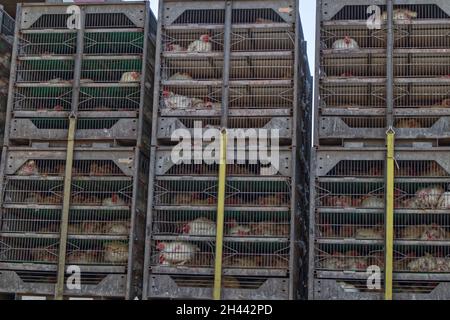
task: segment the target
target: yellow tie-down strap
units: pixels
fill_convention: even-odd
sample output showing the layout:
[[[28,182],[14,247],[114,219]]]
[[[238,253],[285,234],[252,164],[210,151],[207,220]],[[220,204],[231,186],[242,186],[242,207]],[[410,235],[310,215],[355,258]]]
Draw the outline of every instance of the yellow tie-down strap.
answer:
[[[385,250],[385,300],[392,300],[393,263],[393,252],[394,230],[394,174],[395,159],[394,155],[395,137],[395,132],[391,127],[386,134],[387,147],[386,168],[386,220],[385,225],[386,229]]]
[[[226,186],[226,181],[227,139],[227,133],[226,129],[222,129],[220,136],[220,156],[218,190],[218,197],[216,219],[217,219],[216,232],[215,266],[214,280],[213,297],[214,300],[221,300],[222,273],[222,261],[223,245],[224,223],[225,190]]]

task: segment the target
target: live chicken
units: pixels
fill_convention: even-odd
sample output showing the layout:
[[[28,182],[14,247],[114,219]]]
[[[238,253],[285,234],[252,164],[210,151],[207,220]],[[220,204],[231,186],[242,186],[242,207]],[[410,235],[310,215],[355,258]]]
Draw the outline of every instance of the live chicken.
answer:
[[[167,44],[165,48],[166,48],[166,51],[177,52],[182,52],[186,51],[186,48],[185,48],[178,44]]]
[[[322,199],[322,205],[328,207],[341,207],[345,208],[354,207],[358,207],[360,202],[361,201],[357,199],[353,199],[351,196],[347,196],[341,195],[343,196],[327,196]]]
[[[176,109],[183,110],[192,109],[193,107],[193,102],[191,98],[181,95],[179,95],[169,91],[163,91],[163,103],[165,108],[172,109]]]
[[[29,160],[18,170],[17,175],[27,176],[34,175],[39,175],[39,170],[34,160]]]
[[[407,264],[406,269],[413,272],[450,272],[450,258],[435,257],[427,252],[424,256],[414,259]]]
[[[25,203],[36,204],[42,204],[43,202],[43,198],[40,193],[34,192],[30,193],[28,193],[25,197],[23,202]]]
[[[408,226],[403,228],[400,233],[400,236],[402,239],[413,240],[431,241],[438,240],[444,240],[447,238],[447,234],[446,230],[441,227],[437,225],[414,225]]]
[[[269,19],[261,18],[257,18],[255,21],[255,23],[260,24],[268,24],[273,23],[275,22]]]
[[[225,267],[234,268],[256,268],[260,267],[258,259],[255,257],[250,257],[237,256],[226,259],[225,258],[224,265]]]
[[[401,119],[396,125],[397,128],[405,128],[414,129],[421,128],[422,126],[420,122],[418,120],[410,118],[411,119]]]
[[[97,262],[97,253],[94,251],[73,251],[68,254],[67,259],[67,263],[76,264],[91,264]]]
[[[58,253],[56,250],[45,248],[47,247],[40,247],[36,248],[32,248],[32,257],[35,262],[41,262],[54,263],[58,262]]]
[[[361,257],[357,252],[353,251],[349,251],[344,254],[340,253],[341,252],[336,252],[324,258],[320,263],[321,268],[332,270],[348,270],[355,271],[366,270],[368,266],[368,259],[365,257]]]
[[[173,203],[176,205],[187,205],[192,203],[192,196],[189,194],[177,194],[173,199]]]
[[[141,77],[141,74],[138,72],[124,72],[121,77],[120,82],[139,82]]]
[[[130,223],[127,221],[123,221],[119,222],[108,222],[104,224],[104,225],[101,229],[102,233],[109,234],[125,235],[129,234],[130,228]]]
[[[259,197],[258,202],[259,205],[264,206],[269,206],[286,205],[287,203],[285,196],[281,194],[274,194],[276,195],[271,195],[263,196]]]
[[[376,227],[372,228],[360,228],[356,229],[355,233],[354,238],[359,239],[383,239],[384,237],[384,229],[381,227]]]
[[[385,203],[384,199],[374,196],[366,196],[361,202],[360,207],[365,208],[383,208],[385,207]]]
[[[438,202],[437,209],[450,209],[450,192],[444,192],[441,196]]]
[[[3,79],[0,75],[0,96],[6,96],[8,93],[9,83],[8,79],[4,78]]]
[[[412,19],[417,18],[418,15],[417,12],[406,9],[394,9],[393,16],[394,21],[400,21],[411,22]],[[386,10],[382,15],[382,19],[386,21],[388,16]]]
[[[195,255],[201,250],[196,246],[186,242],[174,241],[176,242],[160,242],[156,245],[156,249],[160,251],[159,256],[159,263],[162,265],[185,265],[194,259]]]
[[[210,52],[212,49],[212,44],[210,41],[209,35],[205,34],[201,35],[199,39],[194,41],[190,43],[187,49],[188,52]]]
[[[423,188],[419,190],[415,193],[416,204],[419,208],[428,209],[432,209],[437,207],[438,205],[442,195],[444,193],[444,189],[442,187],[438,186],[431,186],[433,187]]]
[[[336,50],[341,50],[358,49],[359,47],[358,43],[352,38],[348,36],[346,36],[342,39],[337,40],[333,43],[332,48]]]
[[[289,224],[282,223],[266,222],[259,222],[255,223],[250,223],[251,234],[257,236],[279,236],[284,237],[289,235],[290,228]]]
[[[423,175],[425,176],[438,177],[445,177],[449,175],[441,166],[434,162],[433,162],[431,163],[430,163],[427,169],[424,173]]]
[[[174,74],[168,79],[171,80],[193,80],[193,78],[187,73],[179,73],[179,72]]]
[[[409,209],[415,209],[419,208],[418,199],[414,198],[406,198],[408,199],[404,199],[399,202],[399,207]]]
[[[206,218],[202,217],[201,217],[187,223],[182,227],[183,233],[195,236],[215,236],[216,234],[216,223]]]
[[[106,164],[96,163],[98,162],[92,162],[89,168],[89,175],[93,176],[108,175],[112,174],[113,172],[113,168],[110,166]]]
[[[111,195],[111,197],[103,199],[102,204],[104,206],[126,206],[127,204],[125,200],[124,200],[118,195],[114,193],[114,194]]]
[[[367,258],[363,257],[361,257],[359,253],[355,251],[349,251],[345,254],[348,258],[346,260],[346,269],[349,270],[366,270],[368,266],[368,262]]]
[[[9,52],[5,52],[5,53],[0,54],[0,64],[3,68],[8,69],[10,69],[11,55]]]
[[[450,108],[450,99],[446,99],[442,100],[438,105],[437,103],[436,107],[449,108]]]
[[[240,224],[235,220],[232,220],[226,223],[229,228],[228,233],[229,235],[234,236],[248,236],[252,234],[252,229],[248,226]]]
[[[104,259],[106,262],[117,263],[122,263],[127,261],[128,259],[128,244],[120,242],[110,242],[105,244],[104,243],[104,248],[105,252],[104,255]]]

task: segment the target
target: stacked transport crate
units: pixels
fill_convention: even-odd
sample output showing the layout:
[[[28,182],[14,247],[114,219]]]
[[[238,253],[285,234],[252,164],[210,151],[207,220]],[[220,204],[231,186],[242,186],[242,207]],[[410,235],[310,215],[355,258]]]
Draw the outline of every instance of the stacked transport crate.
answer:
[[[0,4],[0,140],[3,144],[3,131],[5,119],[8,90],[8,86],[10,71],[11,55],[13,42],[14,26],[14,21],[3,9]]]
[[[5,133],[5,142],[1,164],[0,292],[21,295],[54,296],[59,299],[69,296],[99,298],[134,298],[141,291],[150,143],[154,49],[156,22],[146,2],[124,4],[82,4],[68,12],[68,4],[56,3],[22,4],[18,6]]]
[[[393,257],[393,299],[449,299],[450,282],[450,211],[449,194],[450,162],[449,133],[450,105],[449,56],[450,7],[448,1],[410,1],[394,0],[393,5],[393,46],[389,44],[386,16],[388,1],[318,1],[315,136],[311,189],[309,299],[382,299],[384,287],[385,241],[385,183],[388,179],[385,167],[386,152],[385,141],[389,118],[389,104],[393,103],[393,122],[395,134],[394,232]],[[380,288],[373,281],[372,269],[366,269],[374,264],[382,271]],[[368,19],[373,13],[375,19]]]
[[[300,285],[299,269],[302,262],[301,229],[307,208],[307,190],[298,186],[305,184],[309,143],[311,81],[296,1],[160,1],[157,39],[152,141],[152,154],[150,174],[143,298],[212,298],[215,270],[222,275],[221,297],[225,299],[294,299],[299,297]],[[247,130],[278,129],[280,169],[273,175],[269,174],[272,163],[263,161],[228,163],[226,170],[225,213],[222,268],[215,269],[216,219],[218,195],[218,164],[209,164],[204,160],[180,163],[172,158],[172,152],[177,142],[170,139],[177,129],[185,129],[194,136],[195,132],[205,133],[214,128],[228,128],[228,134],[237,129]],[[241,149],[228,147],[228,156]]]

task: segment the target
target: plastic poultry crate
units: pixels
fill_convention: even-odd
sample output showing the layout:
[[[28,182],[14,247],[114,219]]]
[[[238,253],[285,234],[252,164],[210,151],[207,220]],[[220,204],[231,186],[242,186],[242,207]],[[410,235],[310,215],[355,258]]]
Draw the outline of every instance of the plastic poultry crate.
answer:
[[[151,108],[143,108],[145,96],[148,102],[151,98],[150,90],[153,82],[154,62],[147,58],[154,56],[154,37],[155,21],[147,22],[145,10],[129,4],[123,6],[107,5],[86,5],[87,9],[83,31],[79,37],[76,29],[67,28],[65,6],[60,4],[44,4],[51,10],[46,13],[39,12],[38,6],[24,5],[21,10],[28,18],[19,20],[19,32],[17,36],[17,49],[14,54],[13,71],[14,91],[8,106],[9,126],[8,138],[12,144],[26,145],[36,141],[54,141],[60,143],[67,137],[68,119],[73,103],[78,116],[76,140],[97,140],[110,141],[114,144],[135,145],[138,140],[143,138],[149,140],[151,116]],[[77,56],[81,51],[82,57],[77,71]],[[57,32],[47,32],[53,29]],[[75,86],[80,89],[73,90]]]
[[[322,0],[317,3],[318,15],[317,25],[320,41],[315,46],[320,58],[316,75],[315,148],[311,163],[310,195],[311,199],[309,234],[309,299],[384,299],[385,199],[386,132],[390,126],[386,108],[392,104],[393,128],[395,132],[393,294],[393,299],[448,299],[448,230],[447,187],[450,170],[448,159],[448,71],[445,61],[449,54],[446,36],[450,9],[445,1],[399,1],[394,3],[393,20],[393,45],[388,47],[387,5],[384,1]],[[382,279],[378,287],[371,286],[373,272],[368,269],[377,267]],[[388,68],[391,57],[393,65],[392,78]]]
[[[85,148],[76,148],[74,154],[71,200],[71,205],[69,210],[67,264],[78,264],[83,272],[82,291],[68,290],[67,294],[118,297],[124,297],[127,289],[127,268],[133,267],[139,258],[140,246],[129,242],[130,237],[143,236],[135,226],[144,223],[139,212],[144,212],[146,206],[148,166],[148,155],[138,153],[132,148],[99,149]],[[17,292],[41,294],[49,294],[53,292],[56,279],[60,233],[60,222],[63,200],[63,189],[66,152],[64,148],[55,149],[41,148],[11,148],[6,151],[6,160],[3,195],[2,212],[0,262],[2,269],[2,292]],[[23,268],[24,262],[28,267]]]
[[[273,173],[274,163],[261,158],[250,161],[248,157],[251,141],[228,149],[228,154],[245,153],[244,161],[228,163],[225,202],[225,223],[222,298],[273,299],[296,299],[301,295],[299,268],[300,255],[300,238],[305,236],[305,232],[300,232],[303,208],[307,206],[307,188],[295,188],[309,173],[305,163],[309,156],[310,137],[307,132],[311,116],[311,81],[299,16],[296,12],[298,1],[234,1],[230,7],[219,1],[160,1],[158,36],[160,44],[157,48],[153,127],[154,165],[151,170],[144,280],[144,298],[212,298],[216,228],[216,213],[219,164],[202,160],[194,162],[177,162],[172,160],[173,136],[179,128],[192,134],[222,128],[226,116],[226,129],[246,134],[251,131],[261,133],[265,129],[279,131],[278,152],[278,166]],[[176,259],[179,252],[182,262]],[[224,104],[228,110],[224,116]]]

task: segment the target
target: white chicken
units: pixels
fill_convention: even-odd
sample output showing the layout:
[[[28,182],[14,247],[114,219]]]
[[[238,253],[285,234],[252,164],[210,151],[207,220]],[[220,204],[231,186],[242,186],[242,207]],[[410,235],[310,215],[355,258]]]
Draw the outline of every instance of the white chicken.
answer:
[[[190,43],[187,49],[188,52],[208,52],[212,51],[212,43],[210,42],[209,35],[205,34],[201,35],[199,39],[194,41]]]
[[[289,224],[281,223],[266,222],[262,222],[254,223],[250,224],[251,234],[258,236],[288,236],[290,231],[290,227]]]
[[[344,50],[355,49],[359,49],[359,46],[357,42],[352,38],[348,36],[345,36],[344,39],[340,39],[335,41],[332,46],[333,49],[338,50]]]
[[[410,22],[412,19],[417,18],[417,12],[405,9],[395,9],[393,13],[394,22],[395,21],[401,21]],[[387,12],[383,12],[382,17],[382,19],[386,21],[387,19]]]
[[[216,234],[216,223],[206,218],[201,217],[189,222],[184,225],[182,229],[183,233],[195,236],[215,236]]]
[[[352,197],[343,195],[341,196],[327,196],[322,199],[322,205],[328,207],[342,207],[347,208],[356,207],[360,204],[359,200],[353,199]]]
[[[135,71],[131,72],[127,72],[123,73],[121,77],[120,82],[139,82],[141,77],[141,74],[138,72],[134,72]]]
[[[166,51],[177,52],[182,52],[186,51],[186,48],[185,48],[178,44],[167,44],[165,48],[166,48]]]
[[[191,98],[182,95],[174,94],[173,92],[167,91],[163,91],[163,99],[164,107],[170,109],[174,109],[185,110],[190,109],[193,107],[193,103]]]
[[[385,206],[385,201],[381,198],[374,196],[367,196],[361,201],[360,206],[360,207],[365,208],[384,208]]]
[[[415,194],[416,203],[419,208],[427,209],[431,209],[436,207],[438,205],[442,195],[444,193],[444,189],[442,187],[438,186],[431,186],[433,187],[423,188],[417,191]]]
[[[27,176],[34,175],[39,175],[39,171],[37,166],[34,160],[29,160],[18,170],[17,175]]]
[[[122,263],[127,261],[128,259],[128,244],[120,242],[109,242],[104,245],[104,249],[105,251],[104,256],[104,260],[108,262],[115,263]]]
[[[434,225],[415,225],[406,227],[401,230],[400,235],[402,239],[427,241],[444,240],[447,238],[447,232],[441,227],[437,225],[433,224]]]
[[[414,272],[450,272],[450,259],[446,258],[439,257],[435,257],[428,253],[424,256],[414,259],[407,264],[407,270]]]
[[[233,227],[229,230],[229,234],[232,236],[247,236],[251,234],[252,232],[252,230],[248,227],[240,225],[236,225],[238,226]]]
[[[187,73],[179,73],[179,72],[174,74],[168,79],[171,80],[193,80],[193,78]]]
[[[192,244],[185,242],[176,241],[174,242],[160,242],[156,245],[156,249],[160,251],[159,256],[159,263],[162,265],[185,265],[192,261],[198,251],[200,251],[198,247]]]
[[[450,209],[450,192],[444,192],[441,196],[438,202],[437,209]]]
[[[114,193],[114,194],[111,195],[111,197],[103,199],[102,204],[104,206],[126,206],[127,204],[121,197]]]

